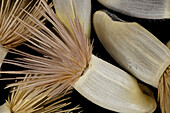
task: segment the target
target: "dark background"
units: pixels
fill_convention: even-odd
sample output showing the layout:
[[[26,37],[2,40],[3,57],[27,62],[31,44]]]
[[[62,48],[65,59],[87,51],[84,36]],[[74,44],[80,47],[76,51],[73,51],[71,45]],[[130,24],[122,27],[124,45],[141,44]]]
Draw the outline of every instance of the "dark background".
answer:
[[[115,14],[120,18],[126,21],[137,22],[140,24],[152,33],[161,41],[166,44],[170,39],[169,36],[170,36],[169,32],[170,24],[170,20],[166,19],[160,20],[152,20],[142,19],[131,17],[121,14],[117,12],[112,11],[103,6],[95,0],[92,0],[92,16],[94,12],[98,10],[105,9]],[[100,107],[96,105],[89,101],[78,93],[78,92],[74,90],[72,94],[69,95],[69,97],[71,97],[70,101],[72,101],[72,104],[65,108],[69,108],[77,105],[81,105],[79,106],[83,108],[74,112],[76,113],[80,111],[81,111],[84,113],[114,113],[114,112]],[[93,54],[96,55],[101,58],[108,62],[113,64],[121,68],[122,69],[111,57],[106,51],[98,39],[93,28],[93,22],[92,25],[91,39],[94,39],[94,47]],[[13,82],[15,81],[0,81],[0,104],[3,104],[7,98],[9,89],[2,89],[8,84]],[[4,64],[3,63],[2,70],[9,70],[14,68],[16,69],[20,68],[15,66]],[[155,98],[157,101],[157,89],[150,86],[146,84],[154,93],[155,94]],[[24,46],[20,46],[16,48],[22,50],[26,51],[30,51],[29,49]],[[160,109],[159,108],[159,103],[157,109],[154,113],[161,113]],[[14,57],[12,56],[14,55],[9,53],[6,58],[9,58]],[[6,77],[6,74],[3,74],[3,77]],[[141,82],[140,80],[139,82]]]

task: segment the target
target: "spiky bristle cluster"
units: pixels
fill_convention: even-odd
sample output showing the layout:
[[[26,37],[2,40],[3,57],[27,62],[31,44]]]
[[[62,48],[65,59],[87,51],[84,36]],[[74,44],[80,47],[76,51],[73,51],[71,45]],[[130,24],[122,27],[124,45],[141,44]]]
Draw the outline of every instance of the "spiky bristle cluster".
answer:
[[[161,78],[160,79],[158,89],[158,100],[160,101],[160,105],[162,112],[163,113],[169,113],[170,111],[170,65],[163,74]]]
[[[32,88],[25,90],[21,90],[20,88],[26,85],[25,83],[25,85],[21,85],[17,87],[16,86],[16,91],[13,91],[10,98],[9,97],[7,102],[6,100],[6,106],[8,106],[8,107],[12,113],[22,113],[27,112],[31,113],[37,111],[43,107],[39,107],[43,102],[47,100],[47,92],[45,93],[41,93],[43,89],[44,88],[30,89]]]
[[[44,55],[42,56],[44,57],[32,55],[27,53],[16,50],[14,50],[14,53],[20,55],[25,58],[18,58],[15,60],[5,60],[5,63],[8,63],[23,67],[29,70],[11,72],[12,73],[29,74],[27,73],[34,74],[40,74],[36,76],[32,76],[33,80],[28,81],[25,83],[29,84],[25,87],[37,88],[42,87],[50,88],[54,88],[54,89],[49,96],[54,97],[71,89],[76,80],[80,77],[87,66],[91,57],[92,50],[92,46],[88,39],[85,35],[83,27],[80,23],[78,17],[77,19],[76,13],[73,21],[68,14],[69,21],[73,31],[73,33],[68,30],[58,19],[56,15],[53,11],[47,4],[44,0],[42,0],[41,6],[42,6],[44,11],[38,11],[38,13],[41,13],[46,20],[50,23],[50,29],[46,26],[38,19],[33,15],[27,12],[29,20],[41,29],[37,29],[36,27],[32,26],[23,20],[22,19],[18,19],[23,26],[25,26],[24,29],[28,29],[29,33],[26,37],[19,33],[17,34],[21,37],[33,44],[35,46],[27,45],[27,46]],[[24,84],[20,82],[19,83],[15,83],[9,86],[14,86]]]
[[[24,27],[24,26],[17,21],[16,17],[20,18],[25,21],[29,24],[33,26],[35,25],[28,19],[26,13],[25,15],[23,10],[25,10],[29,12],[37,18],[41,18],[41,16],[37,11],[35,6],[39,7],[39,0],[32,2],[34,1],[28,0],[1,0],[0,3],[0,44],[4,47],[8,48],[12,48],[17,46],[24,42],[25,40],[16,34],[15,32],[17,32],[21,34],[26,34],[28,32]]]
[[[2,111],[2,109],[6,109],[5,111],[3,112],[7,111],[7,108],[9,111],[10,109],[11,113],[42,113],[40,112],[46,113],[50,113],[54,112],[58,113],[62,112],[69,112],[80,108],[77,106],[71,109],[63,110],[62,108],[70,104],[70,102],[66,102],[64,101],[70,98],[62,99],[61,100],[62,96],[60,96],[54,99],[51,99],[48,95],[52,90],[53,89],[48,89],[48,91],[45,87],[37,88],[31,88],[24,90],[21,88],[23,87],[27,85],[28,84],[22,84],[22,85],[15,87],[11,95],[3,106],[0,107],[0,111]],[[29,75],[27,76],[26,76],[22,82],[26,82],[32,80],[31,76]],[[71,93],[69,92],[64,95]]]

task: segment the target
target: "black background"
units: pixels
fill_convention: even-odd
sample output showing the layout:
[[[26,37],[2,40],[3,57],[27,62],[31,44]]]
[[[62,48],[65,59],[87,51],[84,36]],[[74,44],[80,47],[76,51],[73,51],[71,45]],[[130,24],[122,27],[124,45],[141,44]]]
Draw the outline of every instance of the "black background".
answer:
[[[170,36],[169,32],[170,24],[170,20],[166,19],[160,20],[141,19],[127,16],[110,10],[103,6],[95,0],[92,0],[92,16],[95,11],[105,9],[110,11],[110,12],[115,14],[120,18],[126,21],[137,22],[140,24],[152,33],[161,41],[166,44],[170,39],[169,36]],[[78,92],[74,90],[72,94],[69,95],[69,97],[71,97],[70,101],[72,101],[72,104],[65,108],[69,108],[77,105],[81,105],[79,106],[82,107],[80,110],[74,111],[76,113],[80,111],[81,111],[84,113],[115,113],[112,111],[110,111],[100,107],[96,105],[89,101],[78,93]],[[96,55],[101,58],[108,62],[113,64],[121,68],[122,69],[111,57],[106,51],[98,39],[93,28],[93,22],[92,25],[91,39],[94,39],[94,47],[93,54]],[[0,104],[3,104],[7,98],[9,89],[3,89],[6,85],[15,81],[0,81]],[[18,67],[5,64],[3,64],[2,69],[2,70],[19,69]],[[155,98],[157,101],[157,89],[150,86],[146,84],[154,93],[155,94]],[[16,48],[22,50],[31,52],[30,51],[29,49],[22,45]],[[156,113],[161,113],[160,109],[159,108],[159,103],[157,109],[155,112]],[[9,53],[6,58],[12,58],[13,56],[14,55]],[[8,75],[4,74],[3,73],[3,77],[5,77]],[[141,82],[140,80],[139,82]]]

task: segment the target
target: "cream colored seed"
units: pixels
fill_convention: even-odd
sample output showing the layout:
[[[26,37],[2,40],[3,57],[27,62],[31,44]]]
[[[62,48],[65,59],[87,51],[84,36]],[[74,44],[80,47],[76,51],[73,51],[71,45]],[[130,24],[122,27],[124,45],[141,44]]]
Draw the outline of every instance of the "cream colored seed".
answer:
[[[165,74],[166,72],[169,68],[168,67],[170,64],[170,50],[152,34],[148,31],[138,24],[134,22],[126,22],[121,20],[114,15],[111,16],[115,19],[113,19],[106,14],[105,12],[99,11],[94,14],[94,16],[93,21],[95,30],[101,42],[106,49],[110,54],[121,66],[139,79],[157,88],[158,88],[158,98],[160,102],[161,109],[163,113],[169,113],[170,107],[170,98],[169,94],[170,82],[170,73]]]
[[[61,21],[69,30],[73,32],[69,23],[68,15],[70,15],[70,18],[74,19],[74,15],[76,14],[74,14],[75,12],[78,17],[80,21],[82,26],[83,26],[86,36],[86,37],[90,38],[91,26],[91,0],[53,0],[54,5],[57,16]],[[76,8],[74,10],[73,6],[74,7]],[[74,6],[73,5],[74,3]],[[65,10],[66,9],[68,10]]]
[[[101,11],[99,11],[94,14],[94,26],[97,34],[100,40],[106,49],[117,62],[127,70],[129,71],[138,78],[143,81],[155,87],[158,87],[159,80],[163,73],[169,65],[170,63],[170,50],[161,42],[153,35],[141,26],[138,24],[134,22],[124,22],[117,20],[119,21],[114,21],[105,13]]]
[[[8,51],[8,50],[4,48],[0,45],[0,67],[1,67],[3,60],[5,57]]]
[[[112,65],[93,55],[92,54],[91,60],[89,64],[89,66],[85,71],[83,75],[78,80],[75,84],[74,87],[78,92],[91,101],[98,105],[107,109],[119,112],[126,113],[152,113],[156,108],[156,104],[155,99],[143,93],[142,92],[137,83],[136,79],[127,73],[116,67]]]
[[[101,4],[112,10],[120,12],[127,15],[136,17],[140,18],[155,19],[170,18],[170,0],[98,0]]]

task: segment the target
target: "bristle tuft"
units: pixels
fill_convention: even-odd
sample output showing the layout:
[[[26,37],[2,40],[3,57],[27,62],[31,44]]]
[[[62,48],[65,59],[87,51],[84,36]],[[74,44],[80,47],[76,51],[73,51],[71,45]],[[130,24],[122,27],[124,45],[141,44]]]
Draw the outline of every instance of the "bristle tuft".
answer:
[[[41,18],[41,15],[38,13],[37,12],[36,7],[38,7],[39,1],[40,0],[38,0],[35,2],[27,0],[1,0],[0,3],[0,44],[7,48],[13,48],[23,43],[25,40],[16,34],[15,32],[17,32],[21,34],[26,34],[28,31],[25,29],[24,29],[23,25],[18,22],[16,18],[20,18],[28,23],[33,25],[29,19],[27,19],[28,15],[24,14],[24,10],[25,10],[29,12],[33,15],[37,17],[37,18]]]
[[[43,11],[39,10],[36,12],[42,14],[44,19],[51,23],[49,28],[43,24],[40,20],[30,13],[25,11],[28,16],[29,21],[36,24],[40,28],[38,29],[30,24],[23,20],[18,18],[18,21],[23,25],[25,29],[29,31],[29,35],[25,36],[19,33],[16,33],[20,36],[31,43],[33,45],[26,45],[29,47],[42,54],[44,57],[32,55],[27,53],[16,50],[15,49],[13,53],[20,55],[25,58],[18,58],[14,60],[5,60],[4,63],[12,64],[23,67],[29,70],[15,72],[13,73],[28,74],[37,74],[39,75],[30,77],[35,79],[24,82],[29,84],[23,88],[30,88],[28,87],[36,88],[43,87],[55,89],[48,96],[53,97],[63,94],[72,88],[72,85],[76,82],[79,77],[81,77],[84,70],[87,67],[91,57],[92,51],[92,46],[89,40],[85,34],[84,29],[81,25],[79,20],[77,16],[73,19],[68,15],[68,19],[73,32],[72,33],[63,25],[54,12],[48,5],[44,0],[42,0],[41,5],[43,7]],[[10,86],[17,86],[25,83],[15,83]]]
[[[170,66],[169,66],[164,73],[161,78],[159,82],[158,91],[158,99],[160,102],[160,107],[162,111],[162,113],[170,113]]]
[[[63,106],[64,107],[70,104],[70,102],[64,102],[70,98],[62,99],[62,97],[70,93],[71,91],[68,92],[61,96],[59,96],[55,98],[51,98],[47,95],[53,90],[51,89],[46,89],[45,87],[37,88],[22,89],[22,87],[29,85],[27,84],[23,84],[18,86],[12,91],[11,98],[10,96],[4,105],[8,108],[6,109],[9,110],[13,113],[38,113],[42,112],[47,113],[56,112],[60,113],[61,112],[71,111],[79,109],[79,107],[77,106],[73,108],[65,110],[63,110]],[[26,82],[32,80],[31,75],[27,75],[22,82]]]

